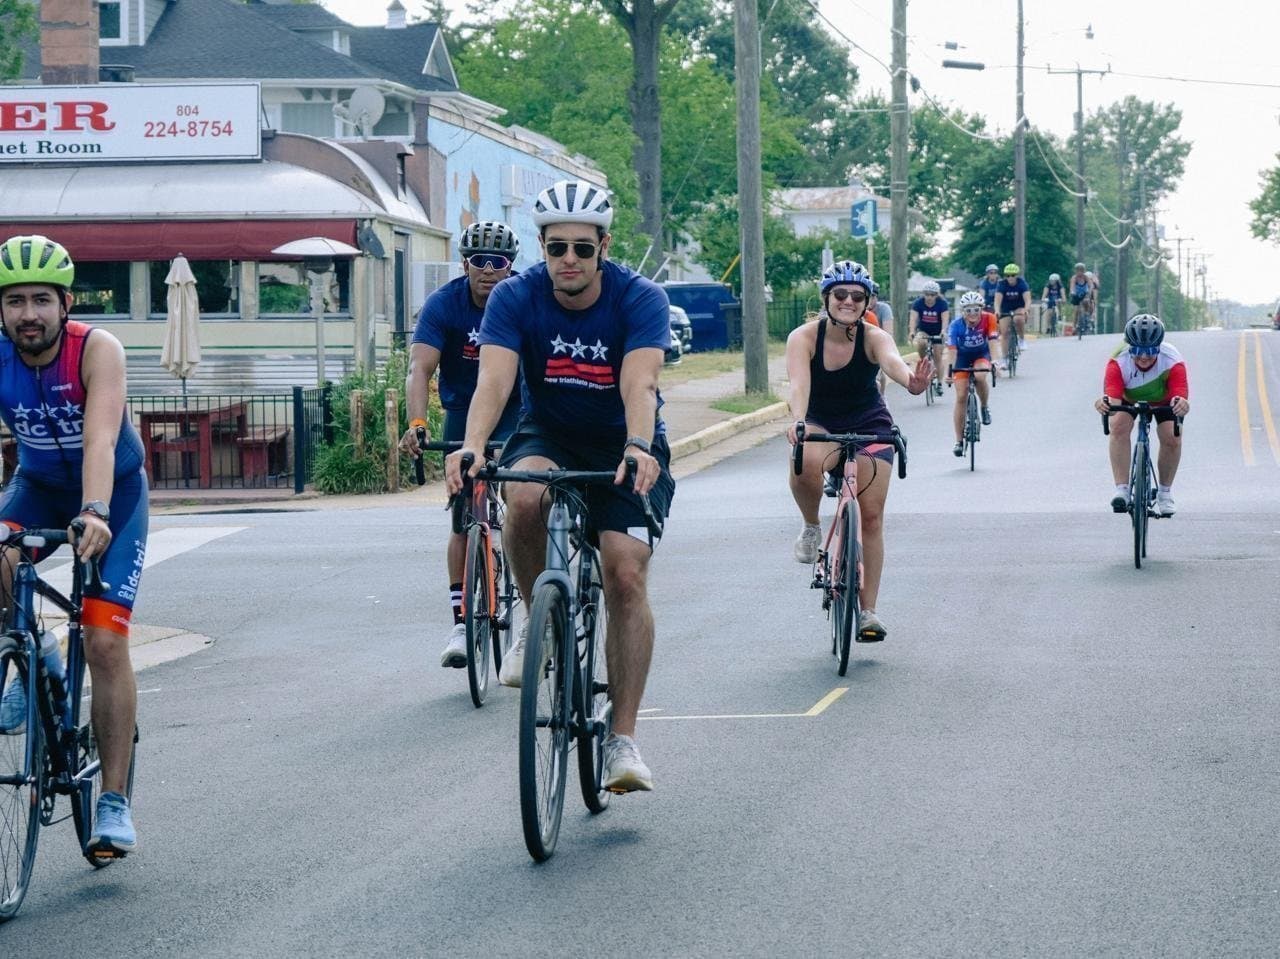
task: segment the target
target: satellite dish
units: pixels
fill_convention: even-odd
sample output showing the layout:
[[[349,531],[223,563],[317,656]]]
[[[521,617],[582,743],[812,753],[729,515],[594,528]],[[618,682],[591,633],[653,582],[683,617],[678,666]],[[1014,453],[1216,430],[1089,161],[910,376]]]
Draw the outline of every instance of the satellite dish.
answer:
[[[372,135],[373,128],[385,113],[385,98],[374,87],[361,87],[356,89],[351,97],[344,106],[347,120],[359,128],[363,137],[367,138]]]

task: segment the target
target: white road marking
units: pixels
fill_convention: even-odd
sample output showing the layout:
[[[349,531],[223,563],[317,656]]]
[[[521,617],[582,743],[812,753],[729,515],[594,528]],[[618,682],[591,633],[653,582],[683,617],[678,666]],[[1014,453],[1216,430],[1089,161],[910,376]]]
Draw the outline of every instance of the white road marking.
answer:
[[[149,534],[144,569],[198,548],[214,540],[240,531],[248,527],[193,526],[189,527],[173,527],[153,531]],[[65,594],[71,589],[72,567],[70,559],[61,565],[42,573],[42,579]]]
[[[849,687],[837,687],[827,694],[807,711],[798,713],[730,714],[702,714],[680,715],[641,715],[637,717],[638,721],[707,720],[735,720],[756,719],[809,718],[818,716],[848,691]],[[640,712],[650,712],[655,710],[643,710]]]

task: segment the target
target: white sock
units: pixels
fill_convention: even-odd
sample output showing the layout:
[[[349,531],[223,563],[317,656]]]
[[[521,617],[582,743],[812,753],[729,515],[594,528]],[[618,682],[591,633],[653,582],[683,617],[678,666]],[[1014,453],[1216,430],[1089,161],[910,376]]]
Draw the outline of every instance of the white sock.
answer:
[[[1171,486],[1165,485],[1158,485],[1158,493],[1166,496],[1171,493]]]
[[[1128,488],[1127,484],[1116,484],[1116,489],[1117,493],[1124,495],[1128,495]]]

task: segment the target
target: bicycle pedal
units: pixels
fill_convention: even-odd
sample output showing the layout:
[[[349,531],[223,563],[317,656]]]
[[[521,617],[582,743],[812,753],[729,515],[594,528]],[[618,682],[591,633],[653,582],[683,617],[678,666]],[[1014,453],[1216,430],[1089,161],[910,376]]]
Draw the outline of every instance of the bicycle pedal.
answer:
[[[121,860],[127,857],[128,853],[108,845],[99,845],[89,847],[85,852],[85,857],[96,863],[107,863],[117,860]]]
[[[869,630],[859,631],[855,638],[858,643],[871,643],[880,642],[884,640],[886,636],[885,632],[880,630],[868,629]]]

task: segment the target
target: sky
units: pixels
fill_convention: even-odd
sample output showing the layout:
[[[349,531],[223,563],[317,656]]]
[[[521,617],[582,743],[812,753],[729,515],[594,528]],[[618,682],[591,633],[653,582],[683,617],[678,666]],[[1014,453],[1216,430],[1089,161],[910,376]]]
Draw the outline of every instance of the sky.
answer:
[[[1157,217],[1167,237],[1183,236],[1184,267],[1191,254],[1203,255],[1209,294],[1251,304],[1275,304],[1280,298],[1280,247],[1252,237],[1248,203],[1260,193],[1262,173],[1280,163],[1280,5],[1260,0],[1221,0],[1182,14],[1167,0],[1080,0],[1068,5],[1041,0],[1024,0],[1024,98],[1026,115],[1033,124],[1064,139],[1072,133],[1076,101],[1076,76],[1049,74],[1045,68],[1111,70],[1105,77],[1085,75],[1083,95],[1086,116],[1129,95],[1179,108],[1183,115],[1179,135],[1193,145],[1176,192],[1162,201]],[[1015,122],[1017,0],[909,0],[907,12],[908,69],[937,102],[986,116],[988,128],[1007,133]],[[891,60],[892,0],[814,0],[835,29],[856,44],[851,56],[860,69],[860,90],[889,90],[888,64]],[[324,0],[326,8],[355,24],[385,23],[384,0]],[[983,72],[943,69],[940,61],[950,58],[985,63]],[[412,16],[423,9],[415,0],[402,0]],[[466,0],[449,0],[449,8],[463,11]],[[1087,216],[1086,229],[1095,236],[1098,228]],[[803,7],[809,0],[777,0]],[[944,49],[946,42],[961,44],[960,50]],[[1113,223],[1099,213],[1104,228]],[[912,105],[926,102],[916,93]],[[1190,82],[1145,77],[1184,78]]]

